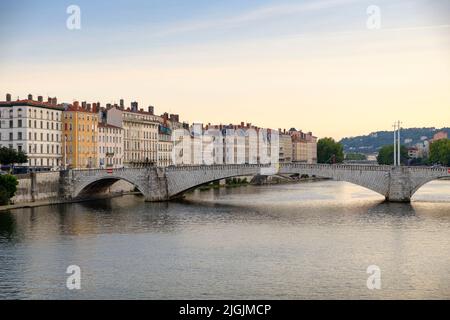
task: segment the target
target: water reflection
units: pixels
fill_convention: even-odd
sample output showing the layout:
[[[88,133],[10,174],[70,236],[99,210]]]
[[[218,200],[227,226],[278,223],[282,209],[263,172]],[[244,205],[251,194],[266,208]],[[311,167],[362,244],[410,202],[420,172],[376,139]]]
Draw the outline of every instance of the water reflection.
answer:
[[[141,197],[130,196],[108,200],[16,210],[0,214],[0,298],[226,298],[333,298],[450,298],[450,256],[450,201],[445,202],[446,193],[450,194],[450,182],[426,185],[411,204],[389,203],[375,193],[346,183],[327,181],[315,183],[222,189],[191,193],[182,201],[166,203],[145,203]],[[81,265],[86,282],[81,292],[69,292],[65,288],[65,268],[70,264]],[[375,293],[365,288],[366,268],[372,264],[380,265],[383,273],[383,290]],[[444,194],[440,202],[421,201],[429,194]]]

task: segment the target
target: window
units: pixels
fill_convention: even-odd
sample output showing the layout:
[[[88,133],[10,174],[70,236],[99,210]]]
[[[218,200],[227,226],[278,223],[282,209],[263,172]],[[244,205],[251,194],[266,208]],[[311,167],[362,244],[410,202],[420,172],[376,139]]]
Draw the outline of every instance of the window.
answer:
[[[21,128],[22,126],[22,121],[20,118],[18,121],[18,127]]]

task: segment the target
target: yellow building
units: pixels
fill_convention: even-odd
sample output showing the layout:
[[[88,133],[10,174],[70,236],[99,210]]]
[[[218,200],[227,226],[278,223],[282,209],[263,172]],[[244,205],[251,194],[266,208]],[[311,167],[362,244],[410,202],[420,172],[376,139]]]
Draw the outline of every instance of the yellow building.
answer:
[[[84,104],[80,107],[79,102],[74,102],[74,104],[67,107],[63,114],[63,163],[66,168],[92,168],[97,166],[98,160],[97,140],[98,134],[98,119],[97,106],[94,102],[92,110],[90,104]]]

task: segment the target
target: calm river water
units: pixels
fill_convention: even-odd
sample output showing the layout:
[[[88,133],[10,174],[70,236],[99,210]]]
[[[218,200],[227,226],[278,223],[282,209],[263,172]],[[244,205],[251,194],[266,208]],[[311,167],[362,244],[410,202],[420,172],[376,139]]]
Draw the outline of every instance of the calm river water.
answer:
[[[300,299],[317,298],[321,299],[450,298],[450,181],[437,181],[426,185],[416,194],[411,204],[385,204],[382,197],[370,191],[344,182],[323,181],[309,183],[199,191],[189,194],[184,201],[167,203],[145,203],[141,197],[130,196],[100,201],[17,210],[0,213],[0,298],[17,299],[119,299]],[[67,290],[66,285],[66,269],[70,264],[81,267],[81,290]],[[381,290],[368,290],[366,268],[371,265],[377,265],[381,271]]]

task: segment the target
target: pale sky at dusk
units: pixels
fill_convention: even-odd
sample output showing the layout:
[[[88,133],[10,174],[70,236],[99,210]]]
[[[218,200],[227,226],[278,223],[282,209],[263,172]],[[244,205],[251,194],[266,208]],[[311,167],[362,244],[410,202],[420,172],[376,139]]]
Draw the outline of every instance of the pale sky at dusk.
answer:
[[[0,100],[8,93],[24,98],[27,94],[57,96],[60,102],[84,101],[117,102],[123,97],[127,104],[134,99],[143,107],[154,104],[157,113],[168,112],[179,113],[182,120],[219,123],[251,122],[264,127],[304,129],[318,136],[342,137],[363,134],[378,130],[390,130],[393,122],[400,118],[406,127],[425,126],[441,127],[450,125],[450,0],[373,0],[259,1],[255,0],[151,1],[15,1],[0,1]],[[66,29],[67,8],[71,3],[81,7],[81,30]],[[366,10],[369,5],[377,5],[381,10],[381,30],[370,30],[365,26],[368,18]]]

